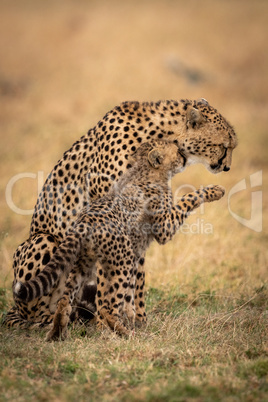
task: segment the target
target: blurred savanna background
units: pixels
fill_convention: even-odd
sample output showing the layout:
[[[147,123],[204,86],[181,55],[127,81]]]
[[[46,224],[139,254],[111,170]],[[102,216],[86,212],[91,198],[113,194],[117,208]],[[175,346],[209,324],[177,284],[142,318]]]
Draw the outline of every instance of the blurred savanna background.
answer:
[[[146,264],[146,279],[148,326],[128,341],[113,334],[102,334],[83,326],[71,329],[69,339],[63,344],[48,344],[44,342],[45,332],[8,331],[1,327],[1,376],[3,400],[118,400],[178,401],[191,400],[265,400],[268,392],[267,377],[268,366],[267,325],[267,228],[268,74],[268,2],[264,0],[206,0],[198,1],[152,0],[120,1],[0,0],[0,106],[1,170],[0,181],[1,197],[0,234],[0,308],[5,313],[12,304],[12,255],[17,246],[28,237],[31,215],[41,185],[65,150],[116,105],[125,100],[154,101],[165,99],[196,99],[202,97],[219,110],[235,128],[239,143],[233,154],[232,169],[227,173],[213,175],[200,165],[191,166],[173,180],[174,194],[179,195],[201,185],[217,183],[226,187],[226,195],[221,201],[205,206],[189,218],[185,226],[166,247],[153,244],[148,253]]]

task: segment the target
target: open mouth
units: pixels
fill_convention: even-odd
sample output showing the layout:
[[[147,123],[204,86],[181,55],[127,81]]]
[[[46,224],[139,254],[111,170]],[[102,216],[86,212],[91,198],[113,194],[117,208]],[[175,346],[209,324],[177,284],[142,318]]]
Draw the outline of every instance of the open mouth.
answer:
[[[210,168],[215,171],[219,169],[221,166],[220,164],[215,164],[217,165],[210,165]]]
[[[210,165],[210,168],[214,171],[216,172],[217,171],[221,168],[222,168],[222,164],[218,164],[216,165]],[[220,170],[227,172],[230,170],[230,167],[224,166],[223,169]]]
[[[178,153],[183,159],[183,167],[185,167],[187,160],[184,154],[178,149]]]
[[[227,148],[225,148],[223,156],[219,159],[217,164],[212,164],[211,163],[210,168],[215,171],[220,169],[222,167],[223,161],[226,157],[227,153]],[[225,166],[224,166],[222,170],[225,171],[229,171],[230,169],[229,167]]]
[[[178,148],[178,155],[180,155],[183,159],[183,167],[185,167],[187,160],[187,159],[181,150],[179,149],[178,142],[176,139],[174,142],[175,144]]]

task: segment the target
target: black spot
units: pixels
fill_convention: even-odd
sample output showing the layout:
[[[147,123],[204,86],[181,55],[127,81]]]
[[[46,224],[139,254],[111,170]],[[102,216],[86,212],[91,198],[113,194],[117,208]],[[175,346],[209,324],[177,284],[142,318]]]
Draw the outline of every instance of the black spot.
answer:
[[[50,255],[47,251],[47,253],[45,253],[44,258],[43,256],[42,263],[43,265],[47,265],[50,260]]]
[[[28,264],[28,270],[32,270],[34,265],[32,262]]]
[[[29,281],[31,279],[32,275],[31,273],[27,273],[27,275],[25,277],[25,281]]]
[[[142,273],[138,272],[137,275],[137,279],[140,279],[142,277]]]
[[[41,254],[39,253],[37,253],[34,258],[35,258],[36,262],[37,261],[41,258]]]

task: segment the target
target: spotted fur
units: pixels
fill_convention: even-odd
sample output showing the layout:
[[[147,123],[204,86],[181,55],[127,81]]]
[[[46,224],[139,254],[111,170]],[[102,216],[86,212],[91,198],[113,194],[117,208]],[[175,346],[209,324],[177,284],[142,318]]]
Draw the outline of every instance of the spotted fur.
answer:
[[[18,281],[28,282],[42,271],[66,236],[66,234],[75,221],[79,212],[93,201],[107,194],[113,182],[117,181],[130,166],[129,158],[143,142],[159,139],[163,139],[175,142],[183,153],[185,167],[194,163],[202,163],[213,173],[230,170],[232,152],[237,142],[234,130],[221,114],[204,100],[191,101],[183,100],[179,101],[162,101],[154,103],[125,102],[108,112],[98,124],[66,151],[49,175],[38,198],[32,219],[29,238],[15,251],[13,264],[14,274],[13,288]],[[7,326],[17,326],[46,325],[52,321],[58,300],[62,296],[66,279],[62,277],[62,281],[47,295],[26,303],[16,300],[15,305],[7,315],[5,321]],[[136,320],[146,322],[143,288],[144,282],[144,270],[142,264],[138,269],[136,309]],[[80,292],[85,307],[91,289],[86,286]],[[77,262],[80,270],[88,268],[88,260],[82,257]]]
[[[55,315],[52,329],[48,335],[48,340],[55,340],[66,337],[68,323],[76,295],[84,284],[95,276],[95,267],[98,263],[97,288],[97,303],[98,321],[100,325],[107,325],[120,334],[128,335],[130,330],[134,328],[136,311],[135,306],[135,288],[139,263],[144,263],[145,252],[151,242],[155,239],[159,244],[164,244],[171,239],[190,212],[204,202],[210,202],[220,199],[224,194],[224,189],[220,186],[210,186],[185,195],[178,204],[174,206],[171,189],[169,183],[171,177],[182,170],[184,166],[184,158],[180,153],[177,146],[173,142],[161,141],[153,141],[141,145],[132,158],[133,165],[112,187],[109,194],[95,201],[83,210],[50,261],[41,273],[32,280],[24,283],[17,282],[14,291],[16,297],[27,302],[49,293],[57,284],[63,275],[68,276],[63,296],[60,300]],[[78,260],[87,257],[90,267],[79,269]]]

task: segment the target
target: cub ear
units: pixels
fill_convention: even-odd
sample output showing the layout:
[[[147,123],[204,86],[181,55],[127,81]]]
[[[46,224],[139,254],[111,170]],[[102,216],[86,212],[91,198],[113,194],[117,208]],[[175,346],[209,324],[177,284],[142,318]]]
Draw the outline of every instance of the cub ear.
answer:
[[[162,163],[164,157],[160,150],[156,148],[153,148],[148,154],[148,160],[150,164],[153,168],[158,169]]]
[[[201,105],[208,106],[209,104],[209,103],[206,99],[202,98],[198,98],[200,99],[197,99],[196,103],[198,104],[196,105]]]
[[[194,108],[195,107],[189,107],[187,111],[186,120],[187,129],[189,126],[193,128],[199,128],[199,127],[205,120],[205,119],[202,114],[199,110]]]

